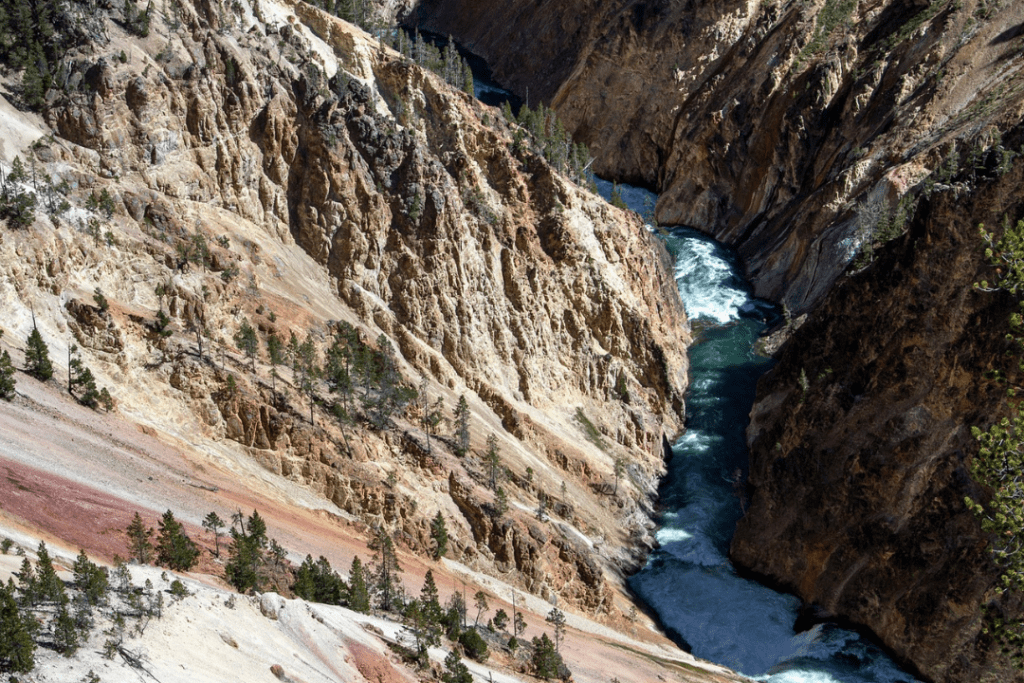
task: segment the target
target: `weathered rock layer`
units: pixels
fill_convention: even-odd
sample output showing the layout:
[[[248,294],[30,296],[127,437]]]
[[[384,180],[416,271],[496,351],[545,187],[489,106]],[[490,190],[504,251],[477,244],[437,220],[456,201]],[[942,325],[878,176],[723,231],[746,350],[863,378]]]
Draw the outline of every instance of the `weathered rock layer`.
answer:
[[[859,203],[894,202],[937,163],[935,151],[952,139],[978,132],[997,109],[1021,109],[1019,45],[1024,12],[1019,4],[986,0],[915,2],[900,0],[790,2],[618,0],[614,2],[535,3],[523,0],[486,5],[465,1],[422,0],[406,20],[456,38],[490,61],[498,78],[522,95],[529,89],[531,101],[549,101],[577,137],[590,145],[597,173],[653,187],[662,193],[656,210],[659,222],[696,226],[739,249],[759,296],[785,302],[793,312],[805,312],[821,299],[859,247]]]
[[[592,612],[617,615],[612,588],[649,538],[651,505],[662,468],[662,440],[681,431],[689,332],[664,249],[633,213],[620,211],[560,176],[527,148],[511,153],[512,131],[502,117],[348,25],[302,2],[181,3],[154,19],[147,39],[125,34],[117,8],[95,11],[104,31],[66,56],[64,88],[51,90],[43,116],[55,135],[28,151],[38,168],[70,184],[71,211],[4,238],[11,266],[0,281],[13,339],[25,336],[31,306],[51,343],[70,332],[122,407],[159,429],[237,443],[235,454],[253,458],[272,473],[302,482],[366,524],[386,526],[408,549],[427,553],[430,518],[439,511],[450,518],[453,554],[474,569],[502,573],[510,583]],[[355,325],[364,343],[393,345],[405,382],[442,401],[446,420],[459,395],[467,395],[471,411],[469,454],[457,459],[447,425],[426,439],[421,403],[396,416],[390,430],[371,429],[365,419],[339,426],[328,412],[335,397],[320,383],[304,396],[291,369],[266,367],[265,336],[309,338],[322,355],[339,320]],[[490,432],[496,436],[512,509],[498,521],[480,455]],[[252,321],[262,343],[255,362],[240,362],[235,335],[243,319]],[[542,498],[562,525],[537,535],[527,521]],[[608,496],[617,458],[627,465],[622,495]],[[98,285],[110,301],[109,313],[83,303]],[[89,205],[103,192],[110,204]]]

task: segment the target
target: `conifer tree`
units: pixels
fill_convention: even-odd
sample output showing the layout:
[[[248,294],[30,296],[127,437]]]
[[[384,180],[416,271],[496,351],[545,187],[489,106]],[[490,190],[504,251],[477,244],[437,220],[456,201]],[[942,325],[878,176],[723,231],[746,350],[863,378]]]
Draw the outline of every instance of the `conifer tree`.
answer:
[[[462,629],[465,623],[465,617],[467,609],[463,595],[458,591],[454,591],[451,595],[445,607],[445,614],[443,619],[447,637],[451,640],[457,640]]]
[[[203,528],[209,531],[214,535],[215,541],[215,556],[219,557],[219,539],[222,535],[221,530],[225,527],[225,523],[215,511],[211,511],[203,520],[202,524]]]
[[[447,553],[448,535],[444,518],[440,510],[439,510],[431,522],[430,527],[430,535],[435,544],[432,554],[435,560],[439,560]]]
[[[234,340],[240,349],[250,361],[251,365],[251,370],[255,375],[255,361],[259,346],[259,341],[255,330],[247,319],[243,319],[239,329],[234,336]]]
[[[373,425],[378,429],[383,429],[390,424],[392,415],[401,410],[416,396],[416,390],[402,383],[394,348],[385,335],[381,334],[377,340],[378,350],[372,354],[369,370],[369,388],[363,399],[363,404]]]
[[[462,662],[461,658],[456,650],[452,649],[446,657],[445,662],[445,670],[441,676],[442,683],[473,683],[473,678],[466,665]]]
[[[45,87],[43,77],[39,70],[37,64],[34,60],[30,60],[26,67],[22,77],[22,96],[25,104],[32,109],[37,109],[41,107],[44,102]]]
[[[497,491],[498,476],[500,468],[500,457],[496,434],[490,433],[487,439],[487,451],[484,458],[485,463],[488,468],[490,489]]]
[[[454,437],[456,442],[456,454],[460,456],[465,456],[469,449],[470,442],[469,419],[469,412],[468,403],[464,394],[461,394],[457,405],[453,412]]]
[[[15,600],[13,585],[0,583],[0,671],[19,673],[31,671],[35,667],[34,654],[36,645],[33,639],[35,628],[35,622],[29,614],[23,614]]]
[[[349,574],[349,588],[348,607],[354,611],[365,613],[369,612],[370,606],[369,593],[361,561],[358,556],[354,555]]]
[[[296,354],[293,360],[297,381],[300,391],[308,397],[310,408],[310,423],[314,425],[314,400],[317,384],[323,371],[318,362],[315,344],[311,335],[307,335],[306,340],[297,346]]]
[[[58,576],[44,541],[40,541],[37,551],[37,555],[35,587],[39,600],[57,604],[65,593],[64,584]]]
[[[49,357],[49,350],[38,329],[33,314],[33,328],[28,338],[25,352],[26,372],[41,381],[48,381],[53,375],[53,367]]]
[[[277,335],[272,332],[268,336],[266,341],[268,358],[271,365],[272,390],[276,397],[276,380],[278,377],[277,366],[285,363],[285,352],[283,343]]]
[[[263,579],[261,571],[265,562],[264,551],[268,542],[265,523],[255,509],[243,526],[240,521],[241,513],[236,514],[240,529],[231,528],[232,541],[229,551],[230,558],[225,567],[225,573],[228,580],[239,592],[245,592],[251,589],[258,590],[262,584]]]
[[[91,408],[95,409],[99,403],[100,395],[94,376],[90,369],[86,367],[77,353],[78,349],[77,345],[71,343],[68,354],[69,365],[68,388],[68,393],[81,404]],[[81,392],[76,395],[78,388]]]
[[[508,614],[500,607],[496,612],[492,620],[493,625],[498,631],[503,631],[509,622]]]
[[[509,508],[508,498],[504,489],[499,486],[495,493],[495,514],[500,519],[504,517],[507,513]]]
[[[426,405],[425,391],[423,400],[425,405],[423,420],[424,429],[427,436],[427,450],[428,454],[432,454],[432,447],[430,438],[432,434],[436,433],[437,428],[444,419],[444,402],[443,397],[438,396],[434,403],[427,409]]]
[[[436,646],[440,644],[440,636],[437,624],[430,622],[426,615],[422,602],[418,599],[412,599],[404,607],[402,613],[402,619],[404,626],[413,636],[415,645],[415,656],[422,667],[429,661],[427,649],[431,646]]]
[[[136,512],[126,531],[128,538],[130,559],[132,559],[140,564],[147,564],[152,561],[153,551],[151,540],[154,533],[153,527],[147,528],[138,512]]]
[[[328,560],[323,556],[314,562],[311,555],[307,556],[295,574],[295,581],[291,588],[296,595],[309,601],[327,604],[339,605],[344,602],[349,592],[349,588],[336,572],[332,568]]]
[[[73,567],[74,583],[76,588],[80,593],[88,605],[100,605],[105,598],[109,588],[109,582],[107,570],[90,561],[84,550],[80,550]]]
[[[72,656],[79,647],[79,627],[68,608],[70,601],[66,594],[62,594],[59,599],[52,626],[52,632],[54,645],[58,652],[67,657]]]
[[[183,526],[174,517],[172,511],[166,510],[158,524],[159,530],[156,548],[157,564],[179,571],[188,571],[198,562],[199,550],[195,543],[185,534]]]
[[[22,560],[20,571],[15,574],[18,578],[18,588],[20,595],[20,604],[27,607],[34,607],[39,603],[40,599],[38,593],[38,581],[31,563],[27,557]]]
[[[559,677],[564,664],[561,657],[547,634],[543,633],[540,638],[535,637],[532,639],[533,649],[532,663],[534,674],[540,678],[547,679]]]
[[[478,626],[481,615],[489,608],[489,604],[486,593],[482,590],[478,590],[474,596],[474,605],[477,609],[477,613],[474,622],[474,626]]]
[[[14,377],[15,370],[8,351],[4,350],[0,354],[0,398],[9,401],[14,397],[15,391],[16,381]],[[0,329],[0,339],[3,335],[3,331]]]
[[[424,578],[424,583],[419,598],[420,606],[426,619],[431,623],[440,624],[443,615],[443,611],[439,599],[439,594],[432,571],[428,569]]]
[[[403,591],[400,576],[401,569],[391,536],[382,529],[378,529],[370,547],[375,551],[371,569],[372,585],[377,598],[378,607],[385,612],[390,611],[396,607],[402,596]]]
[[[560,651],[560,645],[564,638],[566,623],[564,614],[555,606],[548,614],[545,620],[553,626],[555,637],[555,648],[556,652]]]

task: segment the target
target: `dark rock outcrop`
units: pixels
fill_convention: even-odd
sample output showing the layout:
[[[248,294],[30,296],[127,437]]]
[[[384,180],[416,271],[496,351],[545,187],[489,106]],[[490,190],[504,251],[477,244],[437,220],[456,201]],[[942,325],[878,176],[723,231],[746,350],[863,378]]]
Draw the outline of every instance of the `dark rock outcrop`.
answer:
[[[1014,384],[1019,373],[1005,337],[1015,304],[1008,294],[976,291],[974,282],[995,277],[982,252],[977,224],[999,224],[1005,214],[1021,216],[1024,167],[1018,163],[1009,174],[954,185],[923,202],[906,235],[888,244],[871,267],[842,280],[780,352],[778,365],[761,380],[747,435],[751,448],[750,509],[738,526],[730,554],[737,564],[780,584],[828,613],[870,628],[900,658],[932,681],[1024,680],[987,633],[982,605],[989,605],[991,615],[1021,618],[1019,603],[994,591],[999,572],[986,550],[987,539],[963,497],[985,500],[985,493],[971,478],[967,466],[978,449],[969,427],[985,427],[1006,413],[1006,385],[990,378],[989,370],[1002,370]]]

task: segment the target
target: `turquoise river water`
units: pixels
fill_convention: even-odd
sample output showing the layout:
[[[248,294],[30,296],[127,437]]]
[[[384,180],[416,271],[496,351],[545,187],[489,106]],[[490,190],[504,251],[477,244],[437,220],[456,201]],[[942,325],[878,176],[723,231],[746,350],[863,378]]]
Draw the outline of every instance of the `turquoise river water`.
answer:
[[[771,361],[754,353],[755,342],[768,325],[778,322],[778,312],[771,304],[753,299],[734,254],[697,230],[678,227],[659,230],[674,258],[678,288],[697,338],[690,350],[690,376],[685,433],[673,447],[668,473],[660,490],[659,549],[652,554],[645,568],[629,580],[632,588],[656,614],[671,637],[695,655],[771,683],[913,683],[917,679],[900,669],[879,647],[859,634],[825,622],[798,634],[793,629],[801,601],[738,575],[728,559],[728,548],[743,506],[737,479],[745,479],[748,461],[745,433],[758,379],[770,366]],[[622,200],[641,215],[649,214],[657,197],[643,189],[620,185]],[[608,199],[613,186],[599,179],[599,190]]]

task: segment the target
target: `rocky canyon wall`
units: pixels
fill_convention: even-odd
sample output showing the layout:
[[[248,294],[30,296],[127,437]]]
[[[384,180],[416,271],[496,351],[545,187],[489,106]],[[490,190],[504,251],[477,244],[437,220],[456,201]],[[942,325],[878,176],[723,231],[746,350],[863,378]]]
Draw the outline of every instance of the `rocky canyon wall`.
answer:
[[[421,0],[405,21],[453,36],[490,61],[497,77],[522,96],[529,87],[532,101],[549,102],[579,139],[591,145],[596,173],[659,190],[657,217],[663,223],[695,226],[739,249],[759,296],[786,303],[797,314],[811,309],[824,296],[864,240],[860,206],[896,202],[938,164],[939,152],[954,139],[976,134],[996,111],[1022,107],[1019,52],[1024,12],[1018,3],[989,0],[875,0],[670,2],[666,0],[577,1],[539,4],[525,0],[489,5],[460,1]]]
[[[1005,386],[987,379],[1004,361],[1007,317],[1016,306],[1006,295],[978,293],[972,283],[993,278],[982,252],[977,227],[1021,219],[1021,138],[1024,7],[1020,3],[919,1],[719,2],[504,3],[499,9],[423,0],[407,21],[453,35],[490,60],[500,80],[551,103],[598,158],[597,172],[660,190],[659,221],[694,225],[737,247],[758,292],[809,318],[779,354],[779,364],[761,383],[749,433],[751,509],[739,526],[732,551],[735,563],[817,605],[820,612],[870,629],[906,664],[933,681],[1022,680],[988,629],[994,618],[1021,618],[1019,599],[993,590],[999,573],[986,549],[988,541],[963,498],[986,498],[967,470],[978,449],[969,428],[987,426],[1005,411]]]
[[[512,584],[608,619],[627,611],[621,576],[652,543],[650,513],[663,463],[663,440],[681,431],[689,332],[665,250],[638,219],[563,178],[524,145],[513,151],[511,127],[499,115],[350,26],[302,2],[180,3],[153,18],[146,37],[128,33],[119,9],[70,4],[68,12],[91,12],[95,32],[66,55],[60,85],[52,88],[22,147],[4,150],[8,169],[14,153],[61,182],[71,209],[39,214],[30,229],[4,233],[5,268],[0,284],[9,341],[27,336],[31,309],[58,359],[73,338],[125,413],[165,434],[186,435],[204,453],[231,443],[233,457],[253,459],[275,474],[303,483],[366,525],[393,529],[403,549],[427,553],[430,520],[439,510],[450,519],[453,555],[474,569],[500,574]],[[339,320],[353,324],[367,345],[392,344],[405,382],[442,401],[445,420],[462,394],[471,409],[469,454],[457,458],[448,425],[428,437],[423,430],[423,406],[413,405],[388,430],[373,429],[359,411],[348,428],[334,420],[325,383],[304,396],[291,369],[268,367],[262,344],[268,336],[310,338],[321,357]],[[497,515],[481,457],[495,434],[511,510]],[[242,361],[234,335],[243,320],[253,321],[262,345],[252,366]],[[555,526],[538,523],[530,513],[544,499]],[[609,497],[618,459],[626,466],[620,495]],[[106,294],[109,312],[86,303],[97,286]],[[5,140],[31,127],[4,117]]]
[[[779,364],[761,380],[749,430],[751,508],[738,526],[731,553],[737,564],[784,586],[823,611],[871,628],[899,656],[932,681],[1024,680],[989,631],[995,618],[1021,618],[1019,596],[997,594],[999,571],[986,549],[989,541],[963,499],[986,500],[986,494],[970,477],[968,467],[978,448],[969,428],[984,428],[1007,413],[1006,377],[1013,386],[1019,373],[1006,337],[1015,303],[1010,295],[976,290],[973,283],[996,278],[983,252],[977,225],[993,226],[1023,215],[1024,165],[1019,163],[1002,175],[996,173],[975,182],[956,181],[922,203],[906,234],[883,249],[873,264],[841,281],[778,354]],[[1009,139],[1022,140],[1019,127]]]

